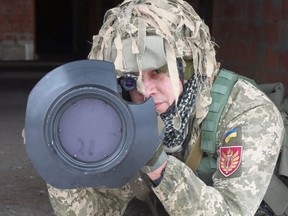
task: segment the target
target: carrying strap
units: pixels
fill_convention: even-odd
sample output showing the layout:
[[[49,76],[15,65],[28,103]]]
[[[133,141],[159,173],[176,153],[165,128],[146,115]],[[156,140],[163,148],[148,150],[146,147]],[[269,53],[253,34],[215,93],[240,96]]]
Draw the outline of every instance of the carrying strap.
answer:
[[[234,85],[238,79],[238,76],[234,73],[225,69],[221,69],[211,89],[212,104],[210,105],[208,113],[202,124],[201,148],[201,150],[209,155],[216,153],[216,133],[219,121],[231,91]]]

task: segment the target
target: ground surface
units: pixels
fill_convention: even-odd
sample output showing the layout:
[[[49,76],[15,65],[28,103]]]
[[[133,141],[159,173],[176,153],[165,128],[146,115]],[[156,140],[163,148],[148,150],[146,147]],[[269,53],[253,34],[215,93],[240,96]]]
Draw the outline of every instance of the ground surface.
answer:
[[[29,92],[38,80],[38,77],[27,73],[21,75],[21,78],[9,77],[3,76],[0,70],[0,156],[0,216],[50,216],[54,215],[48,199],[48,195],[45,183],[39,176],[33,168],[26,154],[25,147],[22,142],[21,133],[22,129],[24,126],[26,103]],[[149,210],[145,204],[134,199],[126,211],[125,216],[149,216],[151,215]]]

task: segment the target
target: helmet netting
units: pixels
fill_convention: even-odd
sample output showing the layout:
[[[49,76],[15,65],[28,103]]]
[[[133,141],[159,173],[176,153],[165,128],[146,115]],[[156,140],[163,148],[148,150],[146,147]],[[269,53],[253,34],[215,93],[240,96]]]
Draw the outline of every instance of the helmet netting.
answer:
[[[112,46],[116,47],[117,55],[114,61],[115,67],[119,76],[131,71],[125,71],[125,59],[123,55],[123,49],[122,40],[129,38],[132,40],[132,51],[136,56],[140,77],[142,72],[142,64],[141,57],[145,49],[145,37],[151,35],[158,35],[164,39],[165,50],[169,76],[171,77],[173,89],[176,96],[179,91],[177,63],[176,58],[182,59],[183,66],[185,67],[185,60],[189,60],[193,61],[194,73],[206,78],[202,91],[197,92],[202,102],[200,109],[205,110],[203,115],[206,115],[211,99],[208,89],[210,89],[215,76],[218,72],[219,66],[216,61],[215,54],[214,43],[211,39],[208,26],[202,20],[194,10],[191,5],[184,1],[180,0],[127,0],[118,6],[107,11],[105,15],[103,24],[98,35],[93,37],[93,45],[88,58],[94,59],[111,61]],[[144,92],[143,84],[139,78],[137,84],[138,90]],[[182,121],[176,118],[175,125],[177,129],[177,122]]]

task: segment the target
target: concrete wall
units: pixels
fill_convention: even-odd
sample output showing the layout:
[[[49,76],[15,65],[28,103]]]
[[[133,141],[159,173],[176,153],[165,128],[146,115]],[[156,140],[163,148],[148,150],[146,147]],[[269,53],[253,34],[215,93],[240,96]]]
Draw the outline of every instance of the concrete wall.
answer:
[[[26,56],[30,60],[32,56],[25,54],[25,45],[26,47],[26,51],[31,48],[33,49],[34,41],[34,0],[0,0],[0,60],[14,60],[25,59]]]
[[[216,42],[220,46],[217,49],[217,55],[223,67],[230,69],[253,78],[259,82],[269,82],[282,81],[288,90],[288,0],[214,0],[212,34]]]

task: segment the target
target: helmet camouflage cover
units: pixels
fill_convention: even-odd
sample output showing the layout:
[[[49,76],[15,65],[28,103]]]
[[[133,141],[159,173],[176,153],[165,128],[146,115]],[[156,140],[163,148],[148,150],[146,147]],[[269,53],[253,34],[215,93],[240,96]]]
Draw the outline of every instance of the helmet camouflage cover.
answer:
[[[138,71],[140,77],[143,70],[155,69],[167,64],[168,69],[168,73],[171,78],[173,89],[176,96],[179,91],[179,87],[177,82],[179,74],[178,74],[176,58],[181,60],[185,71],[186,61],[194,62],[189,70],[193,70],[195,74],[205,77],[205,81],[202,90],[198,92],[198,99],[202,102],[196,104],[196,116],[200,122],[206,116],[211,99],[209,91],[215,76],[219,70],[219,65],[216,61],[215,54],[214,43],[211,39],[208,27],[193,9],[191,5],[184,1],[180,0],[126,0],[118,6],[107,11],[104,17],[104,21],[98,35],[93,36],[93,45],[89,57],[91,59],[106,60],[114,63],[116,70],[117,76],[121,76],[132,71]],[[144,93],[144,88],[141,79],[137,79],[137,90]],[[158,59],[155,63],[152,60]],[[177,97],[175,102],[177,103]]]

